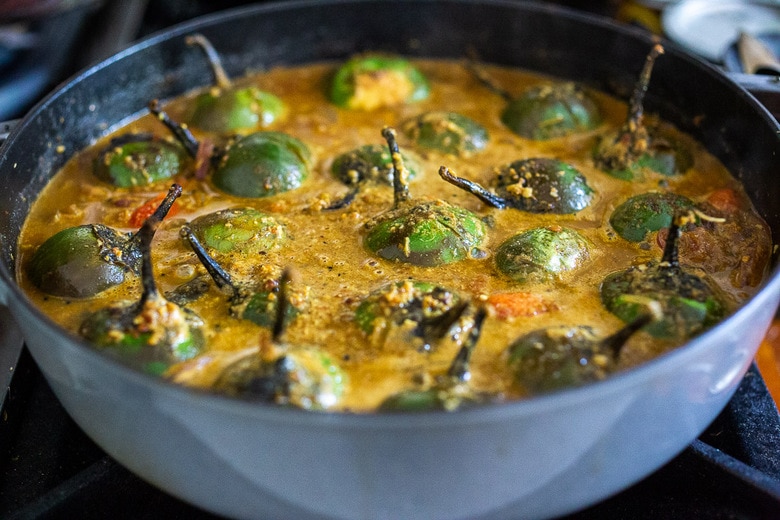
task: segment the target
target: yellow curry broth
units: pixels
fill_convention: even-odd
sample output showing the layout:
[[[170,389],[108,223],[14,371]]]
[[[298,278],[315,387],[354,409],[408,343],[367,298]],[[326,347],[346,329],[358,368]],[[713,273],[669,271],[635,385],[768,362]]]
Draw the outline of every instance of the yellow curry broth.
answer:
[[[337,109],[325,99],[326,85],[335,64],[319,64],[298,68],[279,68],[243,79],[281,97],[291,109],[288,118],[270,128],[291,134],[310,146],[316,166],[308,181],[299,189],[267,199],[244,199],[223,195],[207,183],[186,176],[177,180],[184,186],[177,214],[163,222],[153,244],[156,281],[166,291],[205,271],[179,235],[180,226],[195,217],[224,207],[249,206],[276,216],[285,226],[291,240],[256,259],[218,258],[228,271],[245,281],[279,275],[283,266],[292,266],[297,273],[296,284],[309,287],[309,308],[292,323],[284,338],[290,343],[323,346],[349,375],[349,389],[341,406],[354,411],[372,410],[389,394],[409,387],[414,376],[443,374],[456,352],[456,344],[446,344],[427,352],[365,336],[353,322],[353,314],[362,297],[390,282],[411,279],[436,282],[481,302],[499,292],[532,291],[549,303],[550,310],[533,316],[504,319],[489,315],[472,359],[473,387],[510,398],[524,395],[506,369],[505,349],[512,340],[533,329],[560,324],[593,326],[600,335],[612,333],[624,324],[601,306],[598,285],[607,274],[636,262],[660,257],[661,251],[650,238],[650,248],[625,241],[611,233],[608,218],[614,208],[632,194],[659,189],[659,176],[632,183],[613,178],[594,168],[590,154],[597,134],[621,124],[626,114],[626,105],[604,95],[595,94],[607,120],[599,129],[583,135],[544,142],[524,139],[509,132],[498,119],[506,101],[482,87],[460,62],[424,60],[416,62],[433,86],[430,99],[414,104],[365,112]],[[592,242],[591,257],[585,266],[546,284],[518,284],[496,274],[491,256],[438,267],[421,267],[374,258],[361,244],[362,226],[369,218],[393,206],[392,187],[374,186],[362,191],[346,210],[322,211],[328,202],[342,197],[348,189],[329,174],[330,164],[335,156],[367,143],[385,144],[379,132],[385,124],[399,128],[402,120],[429,110],[451,110],[475,119],[488,129],[491,141],[485,151],[461,157],[418,151],[399,133],[400,150],[418,155],[423,170],[410,183],[411,198],[442,198],[494,219],[485,248],[489,253],[511,235],[536,226],[559,225],[577,229]],[[126,224],[131,212],[149,198],[166,191],[170,183],[131,189],[115,189],[93,177],[90,163],[105,141],[75,156],[42,193],[31,212],[21,237],[19,266],[23,267],[35,248],[58,230],[85,223],[101,222],[130,231]],[[596,194],[590,206],[574,215],[537,215],[512,209],[498,211],[439,179],[438,168],[445,164],[457,175],[488,185],[495,167],[521,158],[557,157],[579,168]],[[170,371],[174,380],[198,386],[209,386],[224,365],[225,353],[255,348],[270,334],[264,328],[229,317],[225,295],[213,287],[207,295],[189,306],[205,320],[209,352]],[[18,273],[21,284],[38,306],[62,326],[75,332],[85,315],[117,299],[138,299],[141,287],[137,278],[88,300],[64,300],[44,295],[29,282],[22,267]],[[664,179],[670,190],[697,200],[721,186],[741,189],[722,165],[691,139],[681,136],[696,158],[693,169],[679,178]],[[640,332],[624,349],[620,364],[632,367],[674,346]],[[548,79],[516,69],[487,67],[497,82],[517,93]],[[166,137],[167,131],[152,116],[145,116],[117,132],[147,130]],[[736,304],[751,291],[728,285],[728,273],[711,273]],[[186,116],[191,96],[169,102],[165,109],[178,121]]]

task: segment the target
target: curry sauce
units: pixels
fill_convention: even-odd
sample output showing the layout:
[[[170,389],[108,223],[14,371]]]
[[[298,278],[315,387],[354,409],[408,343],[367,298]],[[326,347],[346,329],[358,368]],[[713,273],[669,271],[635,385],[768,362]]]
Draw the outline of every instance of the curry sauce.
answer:
[[[611,273],[661,257],[666,231],[653,232],[641,241],[631,242],[619,237],[608,220],[618,206],[635,194],[669,191],[723,210],[713,219],[731,226],[721,248],[714,251],[693,232],[684,231],[680,246],[681,264],[714,284],[728,314],[756,290],[767,271],[771,244],[767,226],[755,213],[741,186],[703,146],[664,122],[647,115],[647,122],[675,137],[689,153],[693,164],[680,176],[650,175],[629,181],[605,174],[593,161],[594,145],[601,136],[620,127],[628,117],[626,104],[602,93],[590,92],[603,115],[595,129],[545,140],[523,138],[509,130],[500,118],[508,100],[487,88],[462,61],[414,60],[414,64],[428,80],[431,92],[425,99],[362,110],[338,107],[328,99],[328,85],[339,63],[325,63],[274,69],[242,78],[235,85],[254,85],[283,99],[289,112],[267,129],[294,136],[311,150],[312,172],[299,188],[260,199],[225,194],[191,164],[174,177],[145,186],[118,188],[96,178],[92,164],[116,134],[148,132],[172,141],[159,119],[147,114],[75,155],[42,192],[29,216],[19,242],[18,277],[23,288],[43,311],[67,330],[77,333],[86,315],[119,300],[137,301],[142,291],[138,275],[89,299],[48,296],[32,283],[26,269],[35,250],[58,230],[96,222],[130,233],[138,228],[137,209],[165,193],[173,181],[184,190],[154,236],[152,251],[155,279],[163,294],[207,272],[180,233],[183,226],[202,216],[227,208],[250,207],[276,218],[287,238],[278,245],[250,255],[214,254],[234,279],[247,283],[278,280],[286,267],[294,272],[291,284],[305,301],[300,312],[282,334],[285,345],[311,345],[323,350],[344,373],[344,395],[330,409],[359,412],[375,410],[388,396],[408,388],[426,388],[449,368],[467,331],[454,332],[446,340],[422,347],[401,327],[364,332],[355,320],[355,312],[366,296],[392,283],[415,280],[443,286],[488,313],[470,359],[468,387],[491,399],[519,399],[531,392],[509,365],[507,347],[520,336],[545,327],[587,325],[599,336],[610,335],[626,324],[606,309],[599,293],[602,281]],[[347,207],[327,209],[350,190],[331,174],[332,162],[341,154],[366,144],[386,145],[381,132],[384,127],[396,128],[399,151],[412,155],[419,168],[407,185],[411,200],[442,200],[475,213],[485,224],[486,236],[478,255],[445,265],[425,266],[379,258],[363,245],[367,222],[394,206],[394,188],[381,183],[365,183]],[[494,208],[438,177],[441,165],[461,177],[490,187],[497,167],[525,158],[557,158],[577,168],[594,192],[588,206],[569,215]],[[225,293],[211,282],[205,294],[186,305],[202,319],[205,348],[198,356],[169,365],[160,377],[209,390],[234,361],[268,346],[272,329],[231,316]],[[587,257],[580,267],[538,280],[517,281],[501,274],[495,267],[496,249],[510,236],[539,227],[574,229],[588,241]],[[421,148],[401,128],[410,118],[432,111],[456,112],[482,124],[490,138],[483,150],[456,154]],[[630,338],[617,359],[617,369],[631,368],[680,345],[682,341],[639,332]],[[554,79],[515,69],[484,65],[485,73],[516,96],[534,86],[557,83]],[[187,121],[196,92],[164,105],[173,120]],[[227,136],[190,127],[195,137],[222,145]]]

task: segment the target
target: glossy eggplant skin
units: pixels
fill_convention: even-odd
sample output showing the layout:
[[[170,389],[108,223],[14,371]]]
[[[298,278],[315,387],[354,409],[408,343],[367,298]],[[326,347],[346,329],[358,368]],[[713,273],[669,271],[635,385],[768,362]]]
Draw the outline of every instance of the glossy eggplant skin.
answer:
[[[202,94],[195,100],[195,108],[189,120],[191,126],[208,131],[225,133],[248,129],[253,130],[269,127],[276,121],[284,117],[288,109],[282,100],[275,95],[261,90],[255,86],[246,88],[223,91],[222,89],[213,88]]]
[[[610,369],[614,369],[614,362],[609,355],[597,351],[594,347],[597,343],[597,337],[593,329],[587,326],[562,326],[536,330],[522,336],[511,343],[508,349],[508,363],[520,383],[534,393],[541,393],[568,387],[578,386],[605,378]]]
[[[276,249],[285,242],[287,235],[284,225],[272,216],[251,208],[229,208],[200,216],[192,221],[191,226],[193,231],[200,241],[213,250],[225,254],[234,252],[247,255]]]
[[[602,282],[601,289],[602,302],[607,309],[625,322],[635,319],[645,306],[647,301],[658,301],[663,308],[664,318],[647,327],[647,331],[657,337],[683,340],[695,336],[719,322],[726,314],[727,308],[720,297],[705,280],[684,270],[678,266],[670,266],[662,262],[651,262],[611,274]]]
[[[364,241],[366,248],[386,260],[396,260],[422,266],[432,266],[448,264],[471,258],[478,258],[484,255],[480,247],[486,237],[487,227],[478,216],[470,211],[440,200],[436,200],[413,206],[403,206],[376,217],[366,225],[367,231]]]
[[[237,138],[228,149],[220,161],[212,176],[212,181],[217,188],[229,194],[249,198],[264,198],[295,189],[301,186],[309,175],[311,164],[311,153],[304,143],[294,137],[278,132],[264,131]]]
[[[460,155],[476,153],[484,149],[489,141],[489,135],[486,129],[476,121],[464,115],[452,112],[437,112],[424,113],[402,123],[401,128],[405,135],[414,142],[417,147],[427,150],[434,150],[445,154]]]
[[[354,321],[365,334],[371,335],[378,331],[385,333],[393,327],[403,327],[408,329],[410,345],[419,338],[425,343],[419,346],[424,350],[430,350],[433,334],[438,328],[438,324],[464,301],[461,295],[445,287],[429,282],[414,280],[406,280],[386,285],[366,296],[355,310]]]
[[[446,335],[458,348],[446,372],[438,374],[425,383],[425,376],[420,377],[416,384],[393,394],[383,400],[377,409],[381,412],[405,412],[445,411],[450,412],[488,402],[493,396],[475,391],[469,384],[471,378],[470,363],[473,352],[480,338],[482,326],[487,316],[487,310],[483,307],[474,307],[469,301],[454,308],[454,312],[447,312],[437,340],[444,340]]]
[[[35,287],[50,295],[62,297],[83,298],[94,296],[107,289],[123,283],[127,274],[138,274],[141,270],[143,256],[140,246],[140,230],[136,233],[125,233],[102,224],[85,224],[61,230],[51,236],[36,249],[26,267],[27,273]],[[147,220],[160,221],[165,218],[182,189],[180,185],[174,183]]]
[[[495,251],[495,266],[501,274],[521,283],[550,280],[583,265],[590,257],[591,243],[575,230],[557,226],[530,229],[508,238]]]
[[[647,175],[676,176],[683,174],[693,165],[693,155],[689,150],[656,123],[651,125],[645,123],[645,110],[644,105],[650,84],[652,73],[658,58],[665,53],[664,47],[657,41],[649,49],[629,102],[627,118],[619,129],[610,131],[601,136],[592,152],[595,165],[611,176],[628,181],[645,179]]]
[[[641,242],[650,233],[668,227],[672,222],[675,211],[694,209],[694,203],[688,198],[668,192],[651,192],[635,196],[628,199],[619,205],[610,216],[609,221],[614,230],[624,239],[633,242]]]
[[[284,288],[285,303],[282,311],[284,316],[279,316],[279,304],[282,291],[281,282],[271,278],[263,278],[249,282],[237,282],[207,250],[202,242],[210,243],[212,249],[224,254],[228,259],[235,253],[245,256],[265,253],[277,245],[274,240],[269,240],[267,230],[263,228],[269,217],[251,208],[244,208],[236,210],[221,210],[198,218],[207,219],[208,223],[200,221],[200,231],[204,241],[193,231],[193,227],[186,225],[180,229],[179,234],[189,245],[219,290],[229,296],[229,314],[238,320],[247,320],[259,326],[270,329],[275,326],[278,320],[282,330],[300,313],[308,298],[308,288],[291,297],[289,288]],[[199,219],[195,219],[192,224],[197,224]]]
[[[727,313],[727,300],[720,289],[704,274],[700,275],[682,266],[679,260],[679,244],[683,226],[689,227],[695,224],[693,212],[676,212],[669,228],[661,259],[638,264],[610,274],[603,281],[600,288],[601,302],[611,312],[626,322],[632,321],[650,305],[658,306],[660,317],[645,329],[655,336],[683,341],[700,333],[718,323]]]
[[[291,312],[297,312],[293,308],[289,292],[293,269],[285,267],[278,282],[276,297],[273,305],[262,310],[265,317],[269,319],[270,337],[262,335],[258,348],[251,347],[220,371],[210,388],[220,393],[251,400],[310,410],[325,410],[339,404],[348,383],[348,377],[331,355],[316,345],[289,343],[283,340]],[[212,275],[221,270],[218,265],[211,265],[211,259],[204,256],[204,251],[193,234],[184,232],[196,253]],[[218,282],[221,275],[214,278],[220,288],[224,290],[227,279]],[[233,305],[240,292],[233,285],[234,292]],[[253,305],[254,298],[247,296],[249,308]],[[245,311],[243,318],[253,320]]]
[[[190,359],[202,351],[205,345],[205,339],[201,331],[203,322],[197,315],[188,309],[177,309],[174,304],[162,299],[148,307],[144,312],[159,315],[157,308],[165,308],[167,317],[176,316],[161,335],[159,330],[139,330],[136,323],[140,310],[136,308],[135,302],[118,302],[91,315],[80,325],[79,333],[96,347],[121,360],[129,365],[134,366],[147,373],[160,376],[174,363]]]
[[[641,180],[652,174],[670,177],[682,175],[693,166],[693,157],[691,152],[673,138],[662,134],[657,129],[651,128],[645,138],[646,144],[646,150],[640,153],[631,153],[627,146],[621,143],[617,134],[607,134],[601,138],[594,151],[595,163],[608,174],[612,176],[626,181]]]
[[[363,224],[365,232],[363,244],[369,251],[386,260],[397,261],[423,266],[438,266],[473,258],[483,257],[486,253],[480,248],[486,238],[487,226],[481,218],[471,211],[441,199],[412,200],[410,196],[408,182],[410,174],[396,141],[396,130],[390,127],[383,127],[382,134],[387,142],[393,164],[393,177],[394,203],[392,208],[377,215]]]
[[[134,238],[141,257],[141,296],[136,300],[126,300],[112,301],[104,307],[87,315],[78,328],[79,334],[97,348],[117,357],[123,362],[152,374],[161,375],[171,364],[189,359],[197,355],[205,345],[205,338],[202,332],[203,322],[196,313],[169,301],[160,293],[155,279],[152,255],[152,241],[168,209],[155,212],[146,219]],[[181,185],[174,185],[169,192],[164,208],[169,207],[182,191]]]
[[[411,389],[392,395],[382,402],[378,408],[378,412],[407,413],[417,413],[435,411],[444,411],[451,412],[456,410],[465,409],[483,404],[487,400],[475,395],[465,384],[438,385],[428,389]]]
[[[181,173],[186,163],[186,151],[176,143],[157,138],[150,134],[130,134],[116,137],[108,145],[95,159],[93,163],[93,171],[98,178],[115,186],[123,188],[149,185],[160,181],[169,179]]]
[[[533,158],[519,160],[500,168],[494,183],[496,194],[507,201],[507,206],[535,213],[574,214],[590,205],[594,193],[588,184],[586,178],[573,166],[560,160],[548,158]]]
[[[228,367],[217,379],[213,388],[216,392],[244,399],[310,410],[326,410],[337,404],[342,396],[348,381],[346,375],[335,361],[320,349],[312,346],[298,346],[267,354],[263,353],[253,353],[238,360]]]
[[[124,281],[127,274],[135,268],[132,259],[128,258],[121,260],[112,254],[111,244],[126,243],[130,238],[130,234],[122,233],[100,224],[89,224],[65,229],[52,236],[40,246],[33,255],[28,265],[27,272],[33,284],[48,294],[61,297],[82,298],[93,296]]]
[[[501,121],[511,130],[522,137],[537,140],[548,140],[589,131],[601,124],[602,118],[597,104],[581,87],[572,82],[563,82],[531,88],[516,98],[509,101],[501,116]]]
[[[215,84],[197,96],[192,103],[193,107],[188,122],[189,126],[212,132],[226,134],[242,131],[254,131],[268,127],[278,120],[285,118],[288,112],[288,107],[280,98],[253,85],[238,87],[234,85],[223,66],[221,56],[208,38],[201,34],[195,33],[185,37],[185,44],[199,46],[212,69]]]

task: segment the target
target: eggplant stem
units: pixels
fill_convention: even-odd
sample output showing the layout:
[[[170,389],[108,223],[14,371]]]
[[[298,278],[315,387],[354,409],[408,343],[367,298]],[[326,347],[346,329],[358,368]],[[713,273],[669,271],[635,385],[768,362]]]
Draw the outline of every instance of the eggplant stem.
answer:
[[[176,199],[181,196],[183,189],[181,185],[174,183],[170,188],[165,198],[155,210],[152,216],[162,221],[168,213]]]
[[[189,155],[193,158],[197,158],[200,143],[186,126],[173,121],[168,114],[161,109],[159,101],[155,99],[150,101],[148,107],[150,112],[156,116],[173,134],[176,138],[184,147]]]
[[[285,268],[279,280],[279,291],[276,309],[276,314],[272,330],[272,342],[278,345],[286,327],[286,322],[285,317],[288,311],[290,304],[287,292],[289,283],[291,281],[292,275],[290,268]]]
[[[405,165],[400,153],[396,138],[396,131],[389,127],[384,127],[381,133],[387,142],[393,165],[394,207],[398,207],[402,202],[408,201],[410,197],[408,187],[409,172]]]
[[[447,375],[461,382],[467,381],[470,377],[470,371],[469,367],[471,356],[481,334],[481,329],[487,314],[485,307],[480,307],[476,312],[473,319],[473,325],[469,331],[466,339],[456,355],[448,370]]]
[[[649,312],[640,315],[627,325],[611,335],[603,339],[599,342],[601,346],[611,352],[614,360],[618,359],[621,351],[628,339],[645,326],[656,320],[660,319],[662,315],[659,304],[654,301],[655,307],[650,308]]]
[[[182,188],[179,184],[173,183],[164,199],[147,219],[147,221],[151,220],[155,221],[159,224],[167,215],[176,199],[182,195]],[[143,240],[139,229],[128,241],[123,248],[123,258],[133,258],[135,251],[141,250]]]
[[[359,192],[360,188],[360,183],[358,183],[348,191],[346,195],[338,200],[334,201],[324,208],[326,210],[333,210],[342,209],[350,205],[354,200]]]
[[[140,312],[148,301],[160,296],[154,278],[153,265],[151,253],[151,244],[161,220],[152,215],[144,223],[136,235],[139,241],[139,247],[141,251],[141,279],[143,292],[136,308]]]
[[[189,227],[185,225],[180,229],[180,236],[188,241],[188,243],[219,289],[232,297],[238,295],[238,289],[234,283],[231,276],[211,257]]]
[[[232,82],[225,70],[222,64],[221,59],[212,44],[205,36],[196,33],[186,37],[184,42],[188,45],[195,45],[199,46],[206,56],[215,78],[216,86],[222,89],[228,89],[232,87]]]
[[[442,179],[455,186],[475,196],[488,205],[500,209],[505,209],[507,206],[507,200],[492,193],[477,183],[458,176],[453,175],[449,169],[445,166],[441,166],[439,170],[439,175]]]
[[[679,213],[675,213],[670,226],[668,230],[667,237],[662,256],[661,263],[673,268],[679,267],[679,240],[681,235],[680,220],[682,217]]]
[[[652,48],[646,58],[639,80],[636,84],[629,103],[630,110],[629,111],[630,115],[628,121],[630,128],[638,128],[642,123],[644,107],[643,109],[644,98],[648,89],[650,79],[655,62],[658,56],[664,53],[664,49],[660,44],[656,43]]]
[[[505,101],[510,102],[513,100],[513,96],[506,90],[497,85],[489,74],[483,69],[482,69],[474,59],[468,59],[466,62],[466,67],[482,85],[489,89],[492,92],[502,97]]]
[[[466,300],[448,309],[440,315],[432,319],[424,320],[421,324],[423,339],[428,343],[433,343],[437,342],[443,338],[460,318],[469,304]]]

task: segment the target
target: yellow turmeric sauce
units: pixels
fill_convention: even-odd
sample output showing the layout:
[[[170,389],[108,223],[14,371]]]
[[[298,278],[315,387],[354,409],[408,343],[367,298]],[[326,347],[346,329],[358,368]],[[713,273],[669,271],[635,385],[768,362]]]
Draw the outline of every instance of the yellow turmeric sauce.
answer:
[[[277,217],[291,238],[280,247],[251,258],[232,258],[226,268],[240,281],[276,279],[285,266],[297,272],[296,283],[308,288],[309,306],[287,329],[284,340],[291,344],[313,344],[326,350],[348,375],[348,388],[338,410],[371,411],[390,394],[446,371],[455,353],[455,346],[447,343],[426,353],[401,341],[366,336],[354,323],[354,311],[366,295],[389,283],[409,279],[436,282],[488,308],[489,313],[471,361],[472,387],[510,400],[527,394],[506,367],[506,348],[514,339],[532,330],[553,325],[591,325],[603,337],[625,325],[601,305],[598,286],[607,274],[662,255],[654,233],[643,243],[630,243],[615,235],[608,220],[612,210],[631,195],[657,190],[671,191],[698,201],[721,189],[735,190],[741,201],[748,201],[737,181],[701,145],[684,135],[678,136],[694,156],[694,166],[681,177],[647,176],[646,180],[629,182],[611,177],[595,168],[591,155],[597,136],[620,126],[626,118],[626,104],[595,92],[605,122],[594,131],[544,142],[524,139],[508,131],[498,118],[506,101],[480,84],[461,62],[424,60],[414,62],[429,79],[432,93],[426,101],[363,112],[337,108],[326,99],[327,81],[337,64],[327,63],[291,68],[278,68],[242,79],[239,84],[253,84],[282,98],[290,109],[286,119],[269,127],[300,139],[312,150],[315,166],[302,188],[268,198],[250,199],[229,196],[187,172],[174,179],[185,187],[176,214],[164,220],[152,244],[156,279],[164,292],[206,272],[179,234],[182,225],[198,216],[223,208],[248,206]],[[397,138],[402,152],[416,153],[423,168],[408,186],[412,198],[444,199],[492,220],[484,248],[489,255],[438,267],[422,267],[375,258],[362,244],[363,223],[393,206],[393,187],[378,184],[361,191],[349,207],[332,211],[322,209],[349,189],[332,176],[329,168],[335,156],[366,144],[385,144],[379,131],[386,126],[399,128],[404,120],[430,110],[456,111],[481,123],[491,135],[486,150],[461,157],[417,150],[400,131]],[[56,232],[67,227],[99,222],[128,232],[131,211],[169,188],[171,181],[144,187],[117,189],[97,179],[92,173],[92,160],[107,143],[107,139],[75,155],[42,193],[31,212],[20,239],[18,276],[22,286],[38,306],[62,327],[75,332],[86,315],[116,300],[138,300],[141,282],[135,277],[88,300],[65,300],[43,294],[29,282],[24,267],[37,246]],[[438,170],[444,164],[456,175],[489,185],[496,166],[531,157],[557,157],[577,167],[596,194],[588,207],[573,215],[533,214],[513,209],[497,210],[439,179]],[[517,283],[497,274],[491,252],[506,239],[521,231],[540,226],[562,226],[576,229],[591,242],[590,258],[584,266],[547,283]],[[206,322],[207,352],[168,371],[168,376],[184,384],[208,388],[224,365],[210,360],[226,353],[256,348],[270,331],[228,315],[227,297],[213,286],[207,294],[189,306]],[[624,348],[618,366],[633,367],[679,345],[639,333]],[[515,94],[551,79],[519,70],[487,66],[488,74]],[[751,295],[756,286],[733,286],[731,266],[720,271],[707,273],[729,297],[730,309]],[[517,317],[500,304],[504,293],[528,292],[533,303]],[[150,131],[160,136],[170,135],[157,119],[146,115],[114,133]],[[185,120],[193,97],[187,96],[164,105],[174,119]],[[209,137],[193,128],[196,137]],[[759,279],[766,267],[758,265]]]

